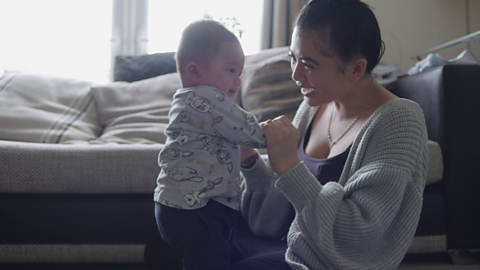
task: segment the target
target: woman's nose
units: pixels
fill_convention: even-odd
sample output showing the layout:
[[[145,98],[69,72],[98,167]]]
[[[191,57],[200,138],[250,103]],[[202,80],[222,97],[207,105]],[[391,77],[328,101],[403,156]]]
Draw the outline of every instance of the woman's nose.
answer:
[[[297,64],[299,63],[291,63],[292,75],[292,79],[295,81],[300,81],[301,79],[301,67]]]

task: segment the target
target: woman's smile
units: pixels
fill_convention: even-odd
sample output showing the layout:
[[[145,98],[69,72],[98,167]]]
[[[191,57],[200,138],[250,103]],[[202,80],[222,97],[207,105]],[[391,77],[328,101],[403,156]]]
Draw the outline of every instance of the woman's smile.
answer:
[[[301,91],[302,95],[307,96],[308,96],[314,92],[318,91],[314,88],[301,88]]]
[[[302,95],[307,96],[311,94],[312,93],[317,91],[317,89],[313,87],[305,87],[301,82],[297,81],[296,80],[297,87],[298,85],[301,89],[301,91]]]

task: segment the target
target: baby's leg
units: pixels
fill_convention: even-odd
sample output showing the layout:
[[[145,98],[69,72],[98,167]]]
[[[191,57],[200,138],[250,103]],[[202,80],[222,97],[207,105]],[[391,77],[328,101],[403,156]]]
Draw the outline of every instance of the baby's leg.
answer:
[[[183,255],[183,270],[197,270],[226,269],[230,263],[230,253],[228,241],[232,227],[230,222],[233,210],[211,199],[207,205],[201,208],[193,210],[183,210],[169,207],[157,204],[156,211],[157,222],[159,225],[160,232],[164,240]]]

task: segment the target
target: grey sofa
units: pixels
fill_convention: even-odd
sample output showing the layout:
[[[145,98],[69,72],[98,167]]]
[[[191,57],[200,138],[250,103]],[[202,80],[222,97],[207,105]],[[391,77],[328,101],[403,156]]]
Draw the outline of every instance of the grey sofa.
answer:
[[[0,263],[51,262],[71,263],[76,262],[144,262],[146,257],[153,264],[178,266],[179,258],[159,239],[153,212],[153,192],[158,171],[157,157],[165,139],[162,131],[168,121],[168,110],[172,95],[179,86],[178,75],[172,72],[173,54],[150,57],[133,57],[118,59],[115,69],[118,82],[102,85],[66,78],[34,74],[5,73],[0,79],[0,218]],[[286,55],[287,47],[266,50],[247,57],[241,90],[235,101],[255,114],[260,121],[284,114],[292,118],[302,99],[298,88],[292,80],[289,59]],[[453,240],[457,230],[450,225],[437,227],[432,225],[431,215],[444,224],[454,224],[454,207],[445,211],[450,202],[443,179],[443,146],[452,137],[432,134],[438,132],[446,133],[444,129],[431,129],[439,123],[427,118],[430,136],[429,157],[433,165],[429,169],[429,186],[438,191],[432,200],[426,196],[424,209],[417,234],[410,249],[412,253],[446,252],[450,245],[455,249],[479,247],[479,240],[464,242]],[[427,99],[437,91],[453,91],[435,85],[432,93],[425,94]],[[443,102],[423,109],[434,112]],[[462,204],[463,210],[475,213],[474,208]],[[149,66],[149,74],[136,74],[146,69],[145,65]],[[442,138],[440,145],[433,141],[438,138]],[[479,191],[477,184],[468,186]],[[472,189],[465,193],[472,197]],[[397,93],[403,93],[399,84]],[[416,96],[404,96],[415,100]],[[472,181],[476,175],[470,174]]]
[[[120,57],[115,69],[118,81],[107,85],[98,85],[85,81],[42,74],[7,72],[0,79],[0,263],[71,262],[101,263],[106,262],[143,262],[145,245],[157,232],[153,211],[153,192],[159,170],[156,160],[165,139],[163,131],[168,120],[168,112],[173,94],[180,86],[177,73],[170,73],[175,66],[172,53],[147,57],[147,65],[142,57]],[[289,80],[287,57],[284,48],[265,51],[261,54],[249,56],[244,73],[251,69],[252,79],[244,79],[243,93],[251,93],[245,96],[237,95],[236,101],[248,100],[258,116],[268,117],[277,113],[276,105],[284,102],[286,107],[281,112],[292,116],[300,101],[300,97],[293,98],[298,89]],[[269,104],[274,99],[264,100],[259,98],[264,90],[258,80],[252,81],[255,74],[266,78],[266,83],[277,89],[282,96],[275,98],[277,104]],[[138,74],[146,69],[154,70],[149,74]],[[283,69],[275,69],[283,64]]]

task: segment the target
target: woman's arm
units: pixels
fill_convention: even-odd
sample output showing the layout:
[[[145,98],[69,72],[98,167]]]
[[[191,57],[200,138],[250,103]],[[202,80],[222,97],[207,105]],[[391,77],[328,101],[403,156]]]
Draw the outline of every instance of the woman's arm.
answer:
[[[281,238],[285,236],[294,217],[294,213],[293,208],[287,198],[274,185],[275,181],[278,177],[267,165],[266,160],[261,159],[256,151],[252,148],[241,146],[241,161],[242,171],[245,178],[243,182],[243,192],[241,202],[241,211],[244,217],[247,221],[251,229],[256,235],[275,238]]]
[[[242,147],[243,174],[245,178],[242,188],[243,190],[241,204],[241,210],[243,215],[250,225],[251,230],[258,235],[262,236],[279,237],[284,237],[295,215],[292,205],[281,191],[275,186],[275,182],[278,178],[277,174],[271,169],[269,160],[267,155],[260,155],[253,149],[246,147]],[[299,128],[300,136],[303,136],[308,124],[315,114],[318,108],[312,107],[305,103],[302,103],[297,112],[294,121]],[[292,155],[298,157],[296,150]],[[300,142],[297,140],[295,150]],[[271,156],[272,150],[268,150]]]
[[[251,168],[242,170],[244,177],[242,184],[242,195],[240,207],[243,216],[247,221],[252,232],[259,236],[277,238],[281,238],[285,236],[294,217],[295,213],[292,206],[286,197],[279,189],[275,187],[275,182],[278,177],[276,175],[267,164],[266,157],[260,157],[256,154],[253,155],[257,157]]]
[[[268,167],[264,161],[258,159],[258,154],[255,150],[246,147],[242,147],[242,168],[252,168],[249,170],[243,170],[246,179],[244,183],[244,192],[242,197],[241,208],[243,214],[249,224],[252,231],[258,235],[274,237],[284,237],[294,216],[293,208],[288,200],[274,184],[278,177],[282,175],[292,167],[299,163],[297,152],[297,144],[298,134],[297,130],[284,115],[273,120],[269,120],[260,124],[264,130],[267,143],[268,159],[269,159],[271,168]]]

